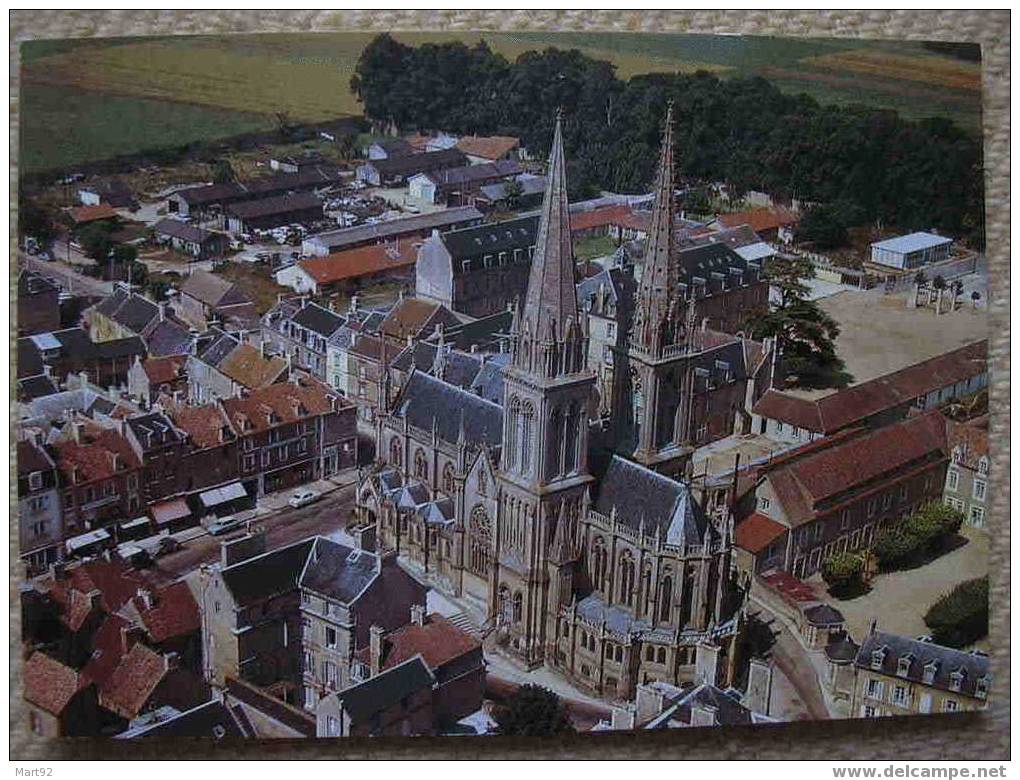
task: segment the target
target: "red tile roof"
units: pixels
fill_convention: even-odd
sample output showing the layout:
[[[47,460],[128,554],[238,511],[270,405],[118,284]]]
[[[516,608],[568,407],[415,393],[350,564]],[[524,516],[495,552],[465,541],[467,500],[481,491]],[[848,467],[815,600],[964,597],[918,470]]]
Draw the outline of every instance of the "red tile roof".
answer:
[[[333,409],[330,397],[322,384],[301,378],[298,385],[293,382],[283,382],[252,391],[247,397],[224,399],[221,403],[228,418],[238,432],[267,430],[278,425],[328,413]]]
[[[106,681],[100,688],[99,702],[103,707],[127,719],[132,719],[142,711],[150,697],[169,670],[165,658],[139,642],[125,655]]]
[[[80,224],[88,222],[117,218],[119,214],[108,204],[102,203],[98,205],[87,205],[76,207],[70,209],[70,215],[76,224]]]
[[[752,553],[756,554],[767,548],[772,542],[787,532],[787,527],[760,513],[756,512],[736,526],[735,532],[735,542],[737,546]]]
[[[480,642],[438,613],[432,613],[422,626],[410,623],[386,636],[387,648],[383,664],[383,669],[394,667],[420,654],[430,670],[435,671],[441,667],[480,647]]]
[[[417,244],[407,241],[401,241],[394,245],[379,244],[330,254],[326,256],[299,261],[298,266],[319,284],[323,285],[374,274],[384,271],[407,267],[415,264],[417,257]]]
[[[635,215],[631,208],[626,205],[614,205],[601,207],[588,211],[570,214],[570,225],[572,233],[606,226],[617,226],[647,231],[648,227],[648,220]]]
[[[472,136],[463,136],[457,143],[457,147],[467,155],[492,160],[502,159],[520,144],[520,140],[516,137],[504,136],[490,136],[486,137]]]
[[[54,715],[60,715],[78,691],[88,684],[87,678],[65,665],[37,650],[30,657],[23,666],[22,673],[24,688],[24,698],[31,703]]]
[[[119,432],[88,422],[82,422],[80,443],[71,438],[57,442],[54,446],[57,466],[63,478],[70,484],[91,482],[97,480],[107,479],[125,471],[140,468],[140,463],[129,443]]]
[[[125,641],[129,650],[139,640],[138,633],[130,631],[131,623],[118,615],[110,615],[104,621],[93,638],[92,645],[93,653],[82,669],[82,674],[102,687],[119,664],[124,654]]]
[[[981,340],[905,368],[831,394],[815,401],[811,401],[774,390],[767,391],[753,408],[754,413],[769,419],[774,419],[812,431],[829,434],[892,408],[911,403],[917,398],[939,389],[950,386],[987,371],[987,340]]]
[[[179,405],[168,409],[168,414],[175,425],[187,434],[193,444],[201,449],[216,447],[236,437],[220,406],[216,402],[200,406]]]
[[[151,385],[156,386],[171,383],[183,377],[183,368],[187,360],[187,355],[174,355],[169,357],[157,358],[150,358],[142,362],[142,367]]]
[[[110,614],[119,611],[124,604],[134,597],[140,587],[146,587],[146,583],[138,573],[132,570],[123,562],[97,559],[78,565],[67,568],[63,579],[47,579],[44,584],[51,598],[66,610],[72,607],[72,599],[81,598],[72,595],[72,591],[76,591],[80,594],[87,594],[96,589],[101,593],[99,603],[104,612]]]
[[[158,643],[200,631],[201,626],[199,608],[187,584],[181,580],[154,592],[152,607],[146,608],[142,599],[136,596],[132,601],[138,611],[142,622],[153,642]]]
[[[928,413],[857,436],[847,438],[841,442],[768,470],[767,476],[783,508],[787,520],[795,527],[811,520],[816,516],[818,504],[853,488],[911,468],[917,464],[928,463],[946,458],[947,450],[945,421],[939,413]]]
[[[777,591],[785,600],[794,605],[805,602],[817,601],[818,597],[813,587],[782,570],[774,570],[763,575],[759,578],[769,587]]]
[[[718,215],[718,221],[726,227],[735,227],[746,224],[757,233],[764,231],[773,230],[797,223],[800,219],[796,214],[782,207],[778,207],[774,209],[764,208],[753,209],[746,211]]]

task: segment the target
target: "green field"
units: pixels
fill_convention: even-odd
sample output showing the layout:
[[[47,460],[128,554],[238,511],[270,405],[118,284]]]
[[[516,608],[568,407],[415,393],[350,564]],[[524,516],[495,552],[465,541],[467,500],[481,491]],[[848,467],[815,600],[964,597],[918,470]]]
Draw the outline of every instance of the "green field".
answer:
[[[275,35],[210,36],[30,42],[22,46],[22,169],[26,171],[61,168],[149,148],[225,136],[271,126],[276,112],[285,112],[295,120],[320,121],[361,112],[348,86],[357,59],[372,33],[287,33]],[[396,38],[410,45],[462,39],[468,45],[484,37],[494,49],[512,60],[527,50],[549,47],[578,48],[588,55],[613,62],[623,79],[645,72],[711,70],[722,77],[764,75],[786,91],[808,93],[820,101],[839,105],[858,103],[893,109],[908,117],[945,116],[975,133],[980,126],[980,89],[959,87],[979,83],[980,66],[925,51],[919,43],[655,34],[500,32],[490,33],[396,33]]]

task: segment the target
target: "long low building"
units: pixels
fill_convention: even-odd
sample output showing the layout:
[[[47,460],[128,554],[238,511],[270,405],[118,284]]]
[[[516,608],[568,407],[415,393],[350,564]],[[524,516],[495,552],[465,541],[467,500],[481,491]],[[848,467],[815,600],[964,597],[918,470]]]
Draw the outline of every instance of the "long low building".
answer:
[[[520,174],[523,169],[517,160],[499,160],[494,162],[441,170],[418,174],[409,179],[409,197],[430,203],[448,203],[467,204],[473,202],[482,186],[501,181]]]
[[[371,281],[386,279],[396,279],[413,282],[413,271],[417,256],[417,243],[408,240],[356,248],[319,257],[305,259],[277,271],[275,276],[278,284],[291,288],[299,293],[319,294],[327,290],[342,287],[353,288]]]
[[[341,184],[345,179],[344,173],[338,168],[330,166],[318,166],[302,169],[295,173],[284,173],[238,182],[203,185],[179,190],[170,195],[167,200],[167,212],[185,216],[215,208],[220,208],[236,203],[283,195],[294,192],[305,192]]]
[[[226,208],[227,228],[235,234],[257,229],[269,229],[297,222],[317,221],[323,219],[323,200],[313,192],[299,192],[259,200],[236,203]]]
[[[878,426],[903,418],[912,407],[922,411],[932,409],[949,400],[975,393],[987,386],[987,340],[982,340],[815,400],[809,400],[780,390],[768,390],[753,408],[752,430],[777,440],[794,443],[814,440],[856,425]]]
[[[402,239],[425,238],[434,230],[446,231],[480,224],[483,219],[482,213],[474,207],[467,206],[400,218],[375,224],[367,224],[315,234],[305,239],[302,245],[302,254],[309,256],[324,256],[345,250]]]
[[[157,240],[197,260],[221,257],[229,247],[230,239],[223,234],[207,230],[176,219],[162,219],[152,227]]]
[[[410,155],[369,160],[357,168],[357,178],[361,181],[376,186],[401,186],[414,175],[459,167],[468,164],[468,156],[456,148],[451,148]]]

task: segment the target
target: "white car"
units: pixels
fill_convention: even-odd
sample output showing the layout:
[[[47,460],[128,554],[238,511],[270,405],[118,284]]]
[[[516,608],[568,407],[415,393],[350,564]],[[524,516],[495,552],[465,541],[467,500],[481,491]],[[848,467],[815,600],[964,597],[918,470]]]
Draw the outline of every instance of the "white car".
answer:
[[[291,507],[298,508],[305,506],[314,502],[321,498],[321,494],[317,491],[309,489],[302,489],[295,492],[290,498],[288,502]]]

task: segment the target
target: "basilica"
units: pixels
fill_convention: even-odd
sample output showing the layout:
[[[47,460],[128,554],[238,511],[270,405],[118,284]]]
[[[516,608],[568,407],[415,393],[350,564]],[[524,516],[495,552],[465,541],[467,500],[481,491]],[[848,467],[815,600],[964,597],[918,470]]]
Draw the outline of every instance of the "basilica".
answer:
[[[576,282],[561,126],[557,119],[527,292],[515,307],[509,352],[494,373],[502,393],[481,395],[416,370],[382,402],[376,418],[377,464],[357,485],[358,522],[382,549],[393,549],[441,590],[479,607],[486,637],[529,669],[544,664],[569,678],[577,686],[609,699],[631,699],[639,684],[705,682],[725,687],[734,681],[742,623],[741,598],[731,567],[732,517],[726,506],[703,507],[696,502],[688,484],[690,456],[699,441],[698,409],[708,389],[705,366],[718,373],[718,385],[735,387],[720,414],[729,433],[746,397],[759,396],[769,386],[770,351],[741,338],[706,330],[692,315],[693,292],[679,281],[673,196],[672,113],[669,109],[656,181],[654,205],[641,276],[614,287],[618,331],[607,353],[614,369],[609,380],[601,376],[591,348],[593,322],[605,311],[608,291]]]

